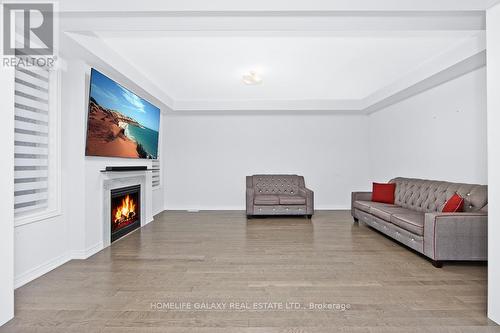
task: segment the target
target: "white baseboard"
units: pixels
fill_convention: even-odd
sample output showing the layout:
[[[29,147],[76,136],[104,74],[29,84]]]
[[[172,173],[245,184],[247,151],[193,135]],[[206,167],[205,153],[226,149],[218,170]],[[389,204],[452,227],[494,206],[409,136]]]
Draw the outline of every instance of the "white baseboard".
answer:
[[[497,318],[490,313],[488,313],[488,318],[495,323],[495,324],[500,325],[500,317]]]
[[[14,318],[14,308],[7,313],[2,313],[0,319],[0,327],[9,321]]]
[[[172,211],[189,211],[193,212],[194,211],[244,211],[246,207],[234,206],[198,206],[199,207],[193,206],[170,206],[165,208],[165,210]]]
[[[183,206],[179,206],[175,207],[165,207],[165,211],[186,211],[190,212],[207,211],[244,211],[247,209],[244,207],[229,206],[211,207],[198,207],[194,208],[190,206],[189,207]],[[350,210],[351,208],[350,206],[346,207],[347,206],[337,206],[333,205],[331,206],[323,206],[315,207],[315,211],[324,210]]]
[[[80,250],[72,251],[72,259],[77,259],[81,260],[86,259],[95,254],[103,249],[103,244],[102,242],[98,242],[98,243],[92,246],[91,246],[84,250]]]
[[[70,254],[69,252],[48,261],[15,277],[14,282],[14,288],[16,289],[47,273],[56,268],[71,260]]]
[[[159,207],[159,208],[154,211],[153,211],[152,215],[154,216],[164,211],[165,210],[164,207]]]
[[[324,210],[351,210],[351,206],[346,207],[344,206],[321,206],[319,207],[315,207],[315,210],[319,211]]]

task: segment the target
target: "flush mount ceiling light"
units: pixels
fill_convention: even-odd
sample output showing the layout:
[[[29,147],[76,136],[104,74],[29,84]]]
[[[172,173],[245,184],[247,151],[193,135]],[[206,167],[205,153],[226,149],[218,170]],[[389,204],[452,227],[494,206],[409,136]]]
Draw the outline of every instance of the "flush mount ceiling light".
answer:
[[[262,78],[258,73],[254,71],[250,71],[242,76],[242,80],[245,84],[250,85],[256,85],[262,83]]]

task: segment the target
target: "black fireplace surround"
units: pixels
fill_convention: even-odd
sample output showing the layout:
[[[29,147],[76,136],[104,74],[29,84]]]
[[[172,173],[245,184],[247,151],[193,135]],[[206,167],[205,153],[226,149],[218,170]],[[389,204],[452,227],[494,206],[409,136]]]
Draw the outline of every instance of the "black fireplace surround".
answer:
[[[141,194],[141,185],[135,185],[116,189],[111,189],[111,214],[110,218],[111,222],[111,243],[131,232],[141,226],[141,204],[140,200]]]

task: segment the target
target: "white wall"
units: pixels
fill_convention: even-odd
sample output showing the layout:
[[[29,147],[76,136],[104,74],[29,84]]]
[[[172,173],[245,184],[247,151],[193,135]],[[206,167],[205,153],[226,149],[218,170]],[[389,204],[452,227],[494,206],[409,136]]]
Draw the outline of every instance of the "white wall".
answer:
[[[84,199],[79,190],[84,184],[84,178],[79,176],[79,163],[84,160],[79,155],[79,142],[80,138],[74,124],[75,117],[68,107],[76,98],[75,93],[81,88],[68,74],[73,67],[69,69],[61,68],[61,90],[60,94],[61,110],[61,186],[61,208],[60,215],[20,226],[16,226],[15,231],[15,284],[16,288],[24,284],[66,262],[71,258],[71,248],[80,246],[79,239],[71,237],[70,228],[78,225],[83,231],[83,219],[80,220],[80,225],[72,222],[80,216],[70,216],[71,198],[77,201]]]
[[[423,178],[461,182],[487,184],[486,110],[486,71],[484,67],[370,115],[369,142],[371,169],[371,178],[375,181],[387,181],[397,176]]]
[[[133,78],[127,78],[127,68],[118,71],[106,63],[90,55],[67,39],[63,39],[63,66],[61,66],[61,172],[61,215],[15,228],[15,286],[18,287],[40,276],[73,258],[86,258],[102,248],[102,236],[101,213],[99,199],[102,191],[100,170],[109,165],[151,165],[150,161],[108,158],[85,157],[86,119],[90,66],[94,66],[139,94],[150,100],[163,110],[165,106],[158,102],[138,85],[134,84]],[[163,189],[153,190],[153,214],[163,210]]]
[[[258,173],[295,173],[305,176],[306,185],[315,192],[315,205],[317,209],[347,209],[350,205],[350,193],[353,188],[363,188],[368,184],[367,157],[367,116],[275,114],[267,115],[238,115],[211,114],[207,115],[167,115],[163,154],[167,156],[166,175],[166,207],[171,210],[190,209],[234,209],[241,210],[245,208],[245,176]]]
[[[166,209],[244,209],[244,176],[256,173],[296,173],[305,175],[307,185],[315,190],[316,209],[344,209],[349,207],[350,192],[354,190],[369,190],[373,181],[386,181],[397,176],[413,177],[487,184],[486,129],[486,68],[481,68],[368,116],[362,116],[274,114],[270,115],[227,115],[221,114],[199,115],[168,115],[164,152],[167,157]]]
[[[102,175],[100,171],[107,166],[118,165],[122,166],[137,165],[145,165],[150,169],[151,161],[132,159],[101,157],[85,157],[85,146],[89,81],[90,77],[90,68],[94,67],[106,75],[121,83],[139,95],[151,101],[157,106],[164,110],[165,106],[158,101],[131,80],[126,77],[126,73],[118,72],[97,59],[92,58],[85,61],[75,60],[77,64],[73,70],[69,67],[72,86],[77,92],[68,109],[72,118],[74,134],[78,139],[74,147],[78,153],[78,158],[83,164],[79,163],[80,173],[83,169],[84,174],[74,175],[84,180],[82,191],[77,195],[81,198],[83,193],[85,211],[83,218],[79,216],[75,231],[78,233],[82,231],[80,227],[82,222],[84,226],[83,236],[77,237],[79,242],[84,238],[84,246],[77,249],[72,249],[72,258],[85,258],[102,249],[102,210],[100,209],[102,200]],[[163,202],[163,192],[161,188],[153,192],[153,213],[163,210],[163,205],[158,206],[159,202]],[[72,201],[73,209],[81,207],[79,201]],[[151,218],[147,215],[146,219]]]
[[[68,243],[69,258],[74,256],[81,257],[85,255],[80,252],[86,252],[86,247],[85,236],[86,224],[85,214],[71,214],[71,212],[81,211],[82,203],[86,202],[85,193],[85,185],[86,181],[85,176],[85,127],[82,127],[85,121],[85,106],[86,98],[85,93],[88,89],[85,85],[85,72],[87,67],[83,60],[67,59],[66,68],[63,72],[62,79],[62,107],[61,111],[62,121],[62,172],[63,176],[62,185],[63,197],[62,208],[65,220],[67,223],[69,245]]]
[[[153,192],[153,214],[166,209],[245,209],[245,176],[256,173],[297,173],[305,176],[307,185],[314,190],[317,209],[349,209],[351,190],[369,190],[371,180],[385,181],[398,175],[483,183],[487,183],[485,140],[485,70],[481,69],[369,116],[279,113],[230,115],[222,113],[203,115],[198,114],[162,115],[162,140],[163,188]],[[62,75],[62,216],[15,228],[15,285],[19,286],[56,267],[71,258],[84,258],[98,250],[101,237],[100,218],[94,208],[99,204],[96,192],[101,190],[99,170],[110,164],[130,165],[145,163],[136,160],[89,158],[84,157],[86,111],[89,67],[94,66],[149,99],[155,99],[126,76],[126,71],[120,72],[99,60],[77,52],[77,59],[67,59],[66,68]],[[80,209],[83,201],[87,214],[71,214]],[[440,163],[428,163],[429,159]]]
[[[70,139],[72,150],[67,152],[69,158],[63,159],[72,165],[72,174],[71,179],[76,179],[76,183],[72,184],[68,190],[72,192],[68,197],[68,211],[78,211],[83,201],[86,208],[85,213],[78,216],[70,215],[68,218],[71,224],[70,231],[77,246],[72,247],[73,258],[86,258],[102,248],[102,212],[100,208],[102,188],[102,176],[101,171],[107,166],[118,165],[122,166],[137,165],[145,165],[150,169],[151,161],[132,159],[101,157],[85,157],[85,147],[88,97],[89,93],[90,68],[94,67],[119,82],[123,82],[124,73],[118,73],[102,62],[95,59],[84,61],[77,59],[68,62],[68,67],[65,77],[68,89],[68,95],[72,97],[65,103],[68,116],[66,124],[70,124],[71,132],[63,137]],[[160,188],[153,191],[153,214],[163,211],[163,190]],[[149,100],[154,100],[154,97],[150,95],[140,87],[132,82],[127,80],[126,87]],[[156,101],[155,105],[163,109],[164,105]],[[78,168],[78,172],[73,171]]]
[[[500,324],[500,223],[500,142],[500,29],[500,4],[487,11],[487,55],[488,67],[487,71],[488,115],[488,148],[489,206],[488,255],[489,260],[488,267],[488,317],[496,322]]]
[[[160,161],[160,186],[153,189],[153,193],[152,212],[153,216],[159,214],[165,210],[165,188],[166,160],[167,156],[163,156],[163,148],[166,143],[163,139],[164,134],[165,136],[166,122],[166,113],[161,113],[160,123],[159,146],[158,152]],[[164,108],[167,107],[163,105]]]
[[[0,226],[0,326],[9,320],[14,316],[14,206],[14,112],[14,72],[12,68],[8,68],[0,67],[0,99],[2,102],[2,124],[3,128],[0,132],[0,150],[2,153],[2,161],[0,164],[0,202],[0,211],[2,215]]]

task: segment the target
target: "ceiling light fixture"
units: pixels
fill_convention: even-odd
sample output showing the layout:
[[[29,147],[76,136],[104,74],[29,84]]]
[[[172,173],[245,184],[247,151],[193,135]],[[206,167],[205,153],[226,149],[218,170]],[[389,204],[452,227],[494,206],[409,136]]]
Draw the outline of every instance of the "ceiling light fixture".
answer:
[[[262,78],[258,73],[254,71],[250,71],[242,76],[242,79],[245,84],[250,85],[256,85],[262,83]]]

